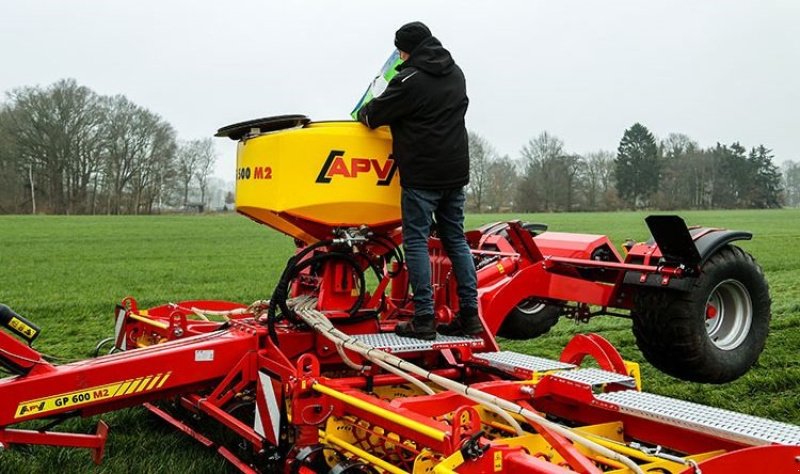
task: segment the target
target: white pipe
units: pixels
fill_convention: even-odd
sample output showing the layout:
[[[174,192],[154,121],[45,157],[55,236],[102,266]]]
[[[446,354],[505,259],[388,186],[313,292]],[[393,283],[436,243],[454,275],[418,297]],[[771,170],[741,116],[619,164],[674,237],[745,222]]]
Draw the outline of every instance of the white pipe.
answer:
[[[334,342],[337,351],[340,356],[345,364],[352,369],[361,372],[368,370],[370,366],[364,365],[359,365],[350,359],[344,351],[343,345],[339,342]]]
[[[370,361],[379,360],[398,369],[407,371],[429,380],[446,389],[460,394],[481,404],[518,414],[529,420],[541,425],[572,441],[611,459],[621,462],[634,472],[638,474],[645,474],[634,461],[612,450],[583,437],[566,428],[516,404],[432,373],[384,351],[365,344],[352,338],[335,328],[324,314],[313,309],[314,299],[309,299],[296,302],[297,313],[308,324],[325,337],[334,342],[341,341],[342,345],[360,354]]]
[[[411,383],[429,395],[435,395],[435,391],[418,379],[410,374],[404,372],[382,361],[376,359],[371,361],[389,372],[390,372],[403,378]]]

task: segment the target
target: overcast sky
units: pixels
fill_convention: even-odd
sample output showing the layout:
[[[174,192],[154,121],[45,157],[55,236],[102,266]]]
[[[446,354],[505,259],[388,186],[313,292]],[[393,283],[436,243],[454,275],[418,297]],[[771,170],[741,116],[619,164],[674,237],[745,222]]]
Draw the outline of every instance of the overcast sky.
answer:
[[[484,136],[501,153],[516,158],[522,145],[545,129],[564,140],[569,153],[586,153],[601,149],[614,151],[625,129],[638,120],[660,138],[677,131],[691,136],[702,146],[739,141],[747,148],[761,144],[773,149],[777,162],[800,159],[800,1],[793,1],[510,1],[247,1],[127,1],[0,0],[0,92],[27,85],[45,86],[63,78],[73,78],[101,94],[123,94],[172,123],[182,140],[208,137],[223,125],[265,116],[300,112],[316,120],[344,119],[393,48],[394,32],[403,22],[423,20],[450,51],[465,72],[470,100],[466,126]],[[216,175],[233,182],[235,145],[217,138],[220,157]]]

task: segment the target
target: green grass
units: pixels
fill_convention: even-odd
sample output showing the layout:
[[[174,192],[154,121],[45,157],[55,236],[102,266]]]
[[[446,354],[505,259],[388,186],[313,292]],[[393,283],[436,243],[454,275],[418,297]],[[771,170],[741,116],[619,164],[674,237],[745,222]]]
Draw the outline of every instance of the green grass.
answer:
[[[89,357],[97,340],[112,334],[112,307],[125,296],[136,296],[141,307],[194,298],[231,300],[245,302],[268,297],[293,247],[291,239],[234,214],[207,216],[77,217],[0,216],[0,301],[39,324],[44,330],[35,347],[49,355],[71,360]],[[547,336],[531,341],[502,341],[503,348],[555,358],[572,335],[583,332],[599,332],[609,339],[627,359],[641,362],[645,390],[800,425],[800,329],[800,209],[767,211],[681,212],[688,223],[751,230],[755,240],[741,243],[765,269],[773,299],[772,330],[765,351],[756,366],[746,375],[733,383],[715,386],[683,382],[659,373],[643,360],[637,349],[627,319],[598,318],[585,325],[563,319]],[[102,416],[112,426],[105,463],[94,468],[86,451],[39,447],[17,447],[0,453],[0,472],[52,472],[54,468],[67,472],[217,473],[229,469],[224,461],[137,407]],[[643,221],[646,213],[604,213],[600,214],[470,215],[466,223],[469,229],[488,222],[513,218],[548,223],[551,230],[609,235],[617,245],[626,238],[643,239],[649,236]],[[65,422],[65,429],[90,432],[96,422],[96,418]]]

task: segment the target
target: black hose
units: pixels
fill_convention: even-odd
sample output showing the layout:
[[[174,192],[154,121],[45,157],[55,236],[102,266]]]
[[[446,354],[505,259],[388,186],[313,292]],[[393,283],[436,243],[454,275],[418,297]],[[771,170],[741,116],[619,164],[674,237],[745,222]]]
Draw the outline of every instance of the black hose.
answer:
[[[269,334],[275,344],[279,345],[275,325],[278,320],[276,308],[280,308],[282,315],[297,325],[302,322],[288,306],[287,302],[291,283],[305,268],[326,260],[339,259],[348,263],[354,270],[359,282],[359,297],[347,312],[354,318],[363,305],[366,292],[366,281],[364,272],[356,259],[350,254],[339,252],[327,252],[312,256],[303,260],[299,260],[313,250],[305,249],[290,259],[278,283],[274,289],[267,315],[267,322]],[[360,321],[374,316],[370,315],[358,317]],[[317,249],[322,245],[316,245]]]
[[[403,270],[404,262],[404,256],[400,246],[386,236],[382,235],[377,235],[372,237],[371,241],[375,242],[385,248],[390,250],[390,252],[394,257],[398,264],[398,268],[396,272],[389,271],[388,275],[393,278],[400,274]],[[409,295],[408,290],[408,286],[406,286],[403,299],[400,306],[403,306],[407,303]],[[385,264],[387,268],[389,267],[390,259],[385,261]]]
[[[338,252],[328,252],[315,255],[295,265],[288,278],[285,283],[285,293],[288,298],[289,284],[302,270],[319,262],[327,260],[339,259],[349,263],[354,270],[359,280],[359,297],[347,312],[352,316],[356,314],[363,304],[365,298],[366,288],[365,276],[363,271],[355,258],[349,254]],[[294,312],[289,309],[286,303],[287,297],[281,300],[277,300],[282,312],[288,316],[294,318],[292,322],[301,323],[300,319],[294,317]]]
[[[309,253],[316,249],[333,243],[333,240],[324,240],[310,245],[288,259],[287,263],[283,271],[273,292],[267,314],[267,326],[270,337],[275,345],[279,345],[275,324],[277,322],[276,307],[275,301],[285,301],[288,297],[288,284],[290,280],[290,274],[296,266],[298,261],[302,260]]]
[[[267,322],[269,334],[274,343],[278,346],[278,340],[275,325],[278,320],[277,313],[277,308],[281,309],[282,314],[296,323],[301,322],[288,307],[287,303],[291,281],[305,268],[326,259],[341,259],[347,261],[354,270],[359,280],[360,287],[358,299],[348,311],[350,315],[347,322],[355,322],[364,320],[375,316],[375,312],[357,316],[365,300],[366,285],[364,272],[354,257],[350,254],[339,252],[328,252],[305,259],[308,254],[317,249],[333,244],[333,240],[324,240],[308,246],[290,258],[273,292],[267,314]],[[392,257],[398,262],[399,269],[395,272],[387,271],[390,277],[396,276],[401,270],[404,263],[404,257],[398,245],[388,237],[381,235],[370,236],[369,242],[384,248],[388,251],[388,257],[381,256],[383,265],[388,269]],[[382,269],[365,257],[369,266],[373,269],[377,278],[382,279],[384,275]]]
[[[384,260],[385,264],[388,268],[392,257],[394,257],[398,264],[398,270],[394,272],[389,271],[388,273],[391,278],[399,274],[404,263],[404,258],[399,246],[393,241],[387,237],[382,235],[376,235],[371,238],[370,242],[374,243],[388,250],[390,255],[389,257]]]

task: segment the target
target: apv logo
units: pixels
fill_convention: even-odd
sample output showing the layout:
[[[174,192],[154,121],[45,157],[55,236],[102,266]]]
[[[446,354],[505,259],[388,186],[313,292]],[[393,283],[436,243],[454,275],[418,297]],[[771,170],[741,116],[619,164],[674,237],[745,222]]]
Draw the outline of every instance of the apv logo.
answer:
[[[344,178],[357,178],[359,174],[374,172],[378,179],[377,186],[388,186],[396,172],[397,164],[395,160],[390,156],[382,165],[378,159],[370,158],[344,158],[345,151],[335,150],[331,150],[316,180],[317,183],[330,183],[335,176],[340,176]]]
[[[41,412],[44,410],[46,404],[44,400],[40,402],[37,402],[22,404],[18,407],[18,411],[17,418],[27,414],[30,415]]]

